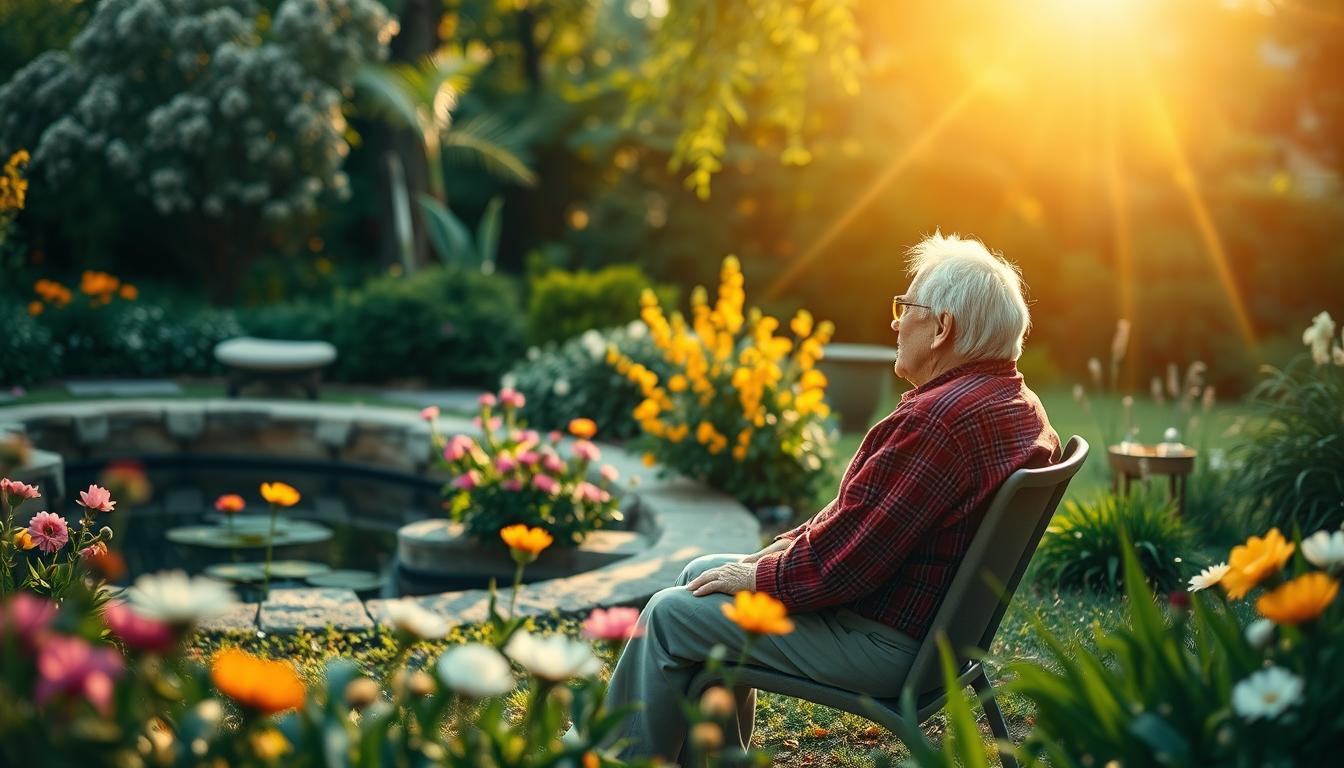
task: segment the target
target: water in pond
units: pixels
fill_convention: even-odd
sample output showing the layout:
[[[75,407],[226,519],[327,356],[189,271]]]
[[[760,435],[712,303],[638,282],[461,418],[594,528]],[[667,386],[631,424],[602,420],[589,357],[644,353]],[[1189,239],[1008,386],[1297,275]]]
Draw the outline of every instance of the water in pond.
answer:
[[[262,482],[285,481],[303,495],[296,507],[280,510],[275,560],[281,563],[272,573],[272,586],[340,586],[354,588],[366,597],[426,593],[478,585],[408,582],[395,564],[396,532],[403,524],[441,514],[438,484],[377,473],[254,462],[250,463],[195,462],[191,463],[151,463],[144,467],[151,488],[149,498],[135,506],[122,499],[116,512],[100,515],[99,521],[115,531],[114,547],[125,557],[130,576],[177,567],[191,573],[233,573],[241,578],[240,595],[254,600],[256,591],[245,586],[263,557],[270,510],[258,491]],[[61,511],[73,525],[79,516],[73,501],[91,483],[98,482],[103,466],[73,466],[67,472],[68,500]],[[241,494],[248,506],[235,521],[232,543],[213,504],[220,495]]]

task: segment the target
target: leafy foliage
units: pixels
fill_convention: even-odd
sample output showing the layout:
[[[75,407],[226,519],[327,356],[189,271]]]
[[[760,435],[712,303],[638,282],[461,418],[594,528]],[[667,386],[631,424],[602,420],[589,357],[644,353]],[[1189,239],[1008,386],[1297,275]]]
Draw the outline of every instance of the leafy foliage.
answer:
[[[492,384],[524,350],[522,313],[515,285],[503,276],[487,276],[476,271],[451,268],[435,268],[406,278],[386,277],[369,282],[364,289],[347,295],[339,303],[333,323],[332,340],[339,350],[338,375],[352,381],[380,381],[417,377],[433,383]]]
[[[6,302],[0,297],[0,327],[6,329],[0,335],[0,387],[28,386],[45,381],[55,376],[60,369],[63,350],[55,344],[51,333],[46,326],[33,317],[20,305]]]
[[[1122,566],[1128,541],[1133,540],[1143,574],[1161,591],[1171,590],[1181,579],[1180,556],[1192,544],[1190,532],[1177,515],[1174,503],[1166,498],[1164,489],[1134,487],[1127,495],[1103,492],[1087,502],[1067,500],[1056,514],[1042,539],[1032,563],[1037,578],[1059,588],[1119,592],[1124,587]]]
[[[536,344],[569,339],[589,329],[600,329],[624,325],[640,316],[640,297],[645,290],[653,287],[649,279],[637,265],[618,265],[604,268],[593,272],[553,269],[531,279],[528,315],[530,340]],[[659,291],[660,304],[675,304],[675,292],[665,288]]]
[[[593,419],[603,439],[627,439],[639,434],[639,426],[630,413],[642,399],[639,386],[620,374],[607,359],[607,350],[613,346],[622,355],[643,365],[663,376],[671,371],[648,337],[647,326],[637,320],[624,327],[600,331],[591,329],[562,343],[551,343],[540,349],[535,347],[505,375],[504,381],[527,396],[523,412],[529,423],[540,429],[562,429],[574,419],[584,417]]]
[[[1321,527],[1335,527],[1344,522],[1344,412],[1344,367],[1330,364],[1317,364],[1303,355],[1281,369],[1267,368],[1267,376],[1256,388],[1250,397],[1264,418],[1248,431],[1247,439],[1233,455],[1240,466],[1234,486],[1249,502],[1244,512],[1246,529],[1273,525],[1288,530],[1315,530]]]

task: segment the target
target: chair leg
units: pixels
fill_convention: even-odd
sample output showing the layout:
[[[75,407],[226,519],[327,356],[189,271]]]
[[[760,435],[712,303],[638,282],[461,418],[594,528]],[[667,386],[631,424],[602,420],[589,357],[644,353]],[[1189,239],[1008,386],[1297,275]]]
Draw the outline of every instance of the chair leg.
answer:
[[[991,730],[997,740],[1011,741],[1005,720],[994,695],[992,684],[987,675],[982,669],[980,674],[970,681],[980,700]],[[1003,768],[1019,768],[1016,760],[1012,755],[1001,750],[1000,757]]]

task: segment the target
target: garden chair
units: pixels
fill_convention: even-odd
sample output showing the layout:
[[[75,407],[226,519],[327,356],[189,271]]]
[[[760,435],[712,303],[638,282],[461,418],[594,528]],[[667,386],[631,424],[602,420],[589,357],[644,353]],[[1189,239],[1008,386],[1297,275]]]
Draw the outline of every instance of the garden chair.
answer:
[[[944,689],[937,638],[945,636],[955,654],[959,671],[956,691],[971,685],[978,695],[995,738],[1008,739],[1007,725],[994,697],[992,684],[978,656],[988,651],[1008,605],[1065,490],[1086,459],[1090,445],[1077,435],[1066,443],[1061,461],[1045,468],[1016,470],[1003,484],[990,501],[978,529],[901,687],[913,692],[919,725],[942,708],[950,691]],[[909,721],[902,714],[899,698],[878,699],[776,671],[748,665],[737,669],[736,684],[807,700],[864,717],[899,734]],[[697,699],[708,688],[722,681],[723,669],[717,672],[705,671],[694,679],[690,692]],[[1005,768],[1017,768],[1016,760],[1009,754],[1000,755]]]

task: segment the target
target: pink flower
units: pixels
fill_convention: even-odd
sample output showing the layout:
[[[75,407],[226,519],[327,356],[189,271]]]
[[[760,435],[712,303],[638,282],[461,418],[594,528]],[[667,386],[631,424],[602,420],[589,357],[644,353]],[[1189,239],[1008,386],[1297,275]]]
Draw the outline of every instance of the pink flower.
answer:
[[[606,610],[596,608],[583,623],[583,633],[591,639],[611,641],[624,641],[643,635],[643,629],[638,622],[640,611],[631,607],[614,607]]]
[[[42,511],[33,516],[29,524],[28,529],[36,545],[41,551],[49,553],[57,551],[67,543],[69,537],[68,526],[64,518],[50,512]]]
[[[497,402],[496,397],[490,393],[484,393],[478,397],[478,404],[482,407],[486,408],[495,406]]]
[[[547,437],[548,441],[552,443],[559,443],[563,439],[563,435],[559,430],[555,430],[548,432]]]
[[[105,607],[102,614],[103,620],[110,631],[132,649],[149,652],[162,653],[170,650],[176,646],[177,636],[169,625],[140,615],[123,602],[112,602]]]
[[[559,484],[556,479],[544,474],[537,474],[532,479],[533,485],[539,490],[545,493],[555,495],[559,489]]]
[[[512,476],[511,478],[506,479],[501,483],[501,487],[506,491],[511,492],[517,492],[522,490],[523,485],[521,480]]]
[[[537,452],[528,450],[519,454],[518,461],[523,465],[531,467],[536,465],[541,459],[540,455]]]
[[[109,490],[97,485],[90,485],[86,491],[80,492],[79,504],[90,510],[102,512],[112,512],[116,504],[111,499],[111,494]]]
[[[104,556],[108,553],[108,548],[104,542],[99,541],[80,550],[80,555],[82,559],[87,560]]]
[[[600,476],[609,483],[614,483],[618,481],[619,477],[619,471],[613,466],[608,464],[602,466],[599,472]]]
[[[500,453],[495,460],[495,468],[502,473],[508,473],[518,469],[518,461],[510,455],[506,453]]]
[[[563,473],[566,469],[566,464],[559,456],[553,453],[547,453],[543,458],[542,462],[543,466],[547,471],[558,474]]]
[[[439,406],[429,406],[422,409],[419,414],[420,418],[426,421],[432,421],[438,418],[441,412]]]
[[[489,421],[489,430],[492,432],[499,430],[501,427],[503,422],[500,417],[492,417]],[[480,417],[473,417],[472,424],[480,429],[483,423]]]
[[[500,402],[507,406],[515,408],[522,408],[525,404],[525,398],[523,394],[512,388],[503,388],[499,394],[499,398]]]
[[[602,501],[603,491],[599,488],[591,483],[587,482],[581,482],[577,490],[576,495],[584,501],[592,503],[597,503]]]
[[[454,478],[451,484],[454,487],[463,490],[470,490],[479,486],[481,481],[481,476],[479,472],[475,470],[471,470]]]
[[[42,706],[55,695],[80,696],[86,699],[104,716],[108,715],[113,691],[113,682],[124,671],[124,662],[119,652],[109,647],[94,647],[81,638],[54,634],[44,639],[38,651],[37,668],[39,677],[35,694],[37,703]]]
[[[585,440],[579,440],[574,443],[573,448],[575,455],[584,460],[589,461],[595,461],[599,459],[601,455],[599,449],[592,442]]]
[[[463,458],[475,445],[474,439],[464,435],[455,435],[445,447],[443,456],[448,462],[454,462]]]
[[[27,592],[19,591],[6,603],[0,603],[0,637],[12,633],[30,648],[35,647],[37,640],[54,618],[57,612],[56,604]]]
[[[5,478],[0,480],[0,494],[8,494],[22,500],[30,500],[40,497],[39,489],[35,486],[18,481]]]

